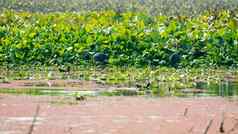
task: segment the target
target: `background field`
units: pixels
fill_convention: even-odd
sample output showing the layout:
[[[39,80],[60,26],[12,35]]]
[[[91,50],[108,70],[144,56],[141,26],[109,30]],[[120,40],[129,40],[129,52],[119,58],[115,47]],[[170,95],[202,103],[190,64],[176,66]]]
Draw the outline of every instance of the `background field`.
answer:
[[[223,10],[223,9],[233,11],[237,10],[238,2],[237,0],[1,0],[0,3],[1,9],[5,8],[8,9],[12,9],[18,11],[42,12],[57,12],[55,11],[64,12],[75,12],[96,11],[113,10],[119,12],[125,12],[129,11],[136,12],[145,12],[151,15],[184,15],[195,16],[203,13],[208,10],[216,11]]]

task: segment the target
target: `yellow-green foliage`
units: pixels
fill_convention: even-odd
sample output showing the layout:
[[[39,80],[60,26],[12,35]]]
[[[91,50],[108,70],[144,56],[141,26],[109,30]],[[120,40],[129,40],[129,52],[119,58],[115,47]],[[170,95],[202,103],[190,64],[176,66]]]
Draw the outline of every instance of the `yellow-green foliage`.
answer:
[[[114,11],[107,11],[80,13],[50,13],[46,14],[40,13],[20,12],[6,11],[0,14],[0,64],[9,64],[16,65],[21,64],[30,65],[34,64],[47,65],[60,65],[64,64],[85,65],[90,65],[94,64],[92,58],[95,53],[104,53],[109,55],[109,64],[118,66],[125,65],[145,66],[146,65],[159,66],[207,66],[211,65],[226,66],[237,66],[238,62],[238,13],[224,10],[219,12],[208,12],[196,17],[180,16],[175,17],[165,16],[151,16],[142,13],[130,12],[119,13]],[[86,55],[90,58],[85,58]]]

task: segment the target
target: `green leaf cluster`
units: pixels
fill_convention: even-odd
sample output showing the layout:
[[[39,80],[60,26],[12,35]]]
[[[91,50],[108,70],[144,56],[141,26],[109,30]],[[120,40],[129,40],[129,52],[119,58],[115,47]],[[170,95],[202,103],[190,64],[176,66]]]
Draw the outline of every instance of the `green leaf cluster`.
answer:
[[[122,13],[108,10],[107,11],[80,13],[37,13],[23,12],[5,11],[0,14],[0,64],[3,65],[59,65],[71,64],[76,65],[94,65],[93,56],[96,53],[104,53],[109,55],[109,64],[117,66],[148,66],[171,66],[175,67],[194,66],[238,66],[238,13],[225,10],[218,12],[207,12],[196,17],[180,16],[151,16],[145,13],[127,12]]]

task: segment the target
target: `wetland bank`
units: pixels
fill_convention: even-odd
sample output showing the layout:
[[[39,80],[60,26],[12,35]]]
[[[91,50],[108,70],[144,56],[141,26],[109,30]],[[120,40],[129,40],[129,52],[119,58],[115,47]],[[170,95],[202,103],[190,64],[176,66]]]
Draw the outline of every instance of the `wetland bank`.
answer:
[[[237,96],[238,92],[237,78],[238,71],[235,69],[186,69],[161,68],[154,69],[150,68],[143,69],[133,68],[101,68],[75,69],[70,72],[61,72],[55,67],[50,67],[43,69],[29,68],[17,70],[9,70],[1,69],[2,74],[0,86],[0,121],[1,125],[0,130],[1,133],[11,133],[18,134],[27,133],[31,130],[34,134],[50,134],[55,133],[59,134],[72,133],[94,133],[127,134],[136,133],[143,134],[147,133],[154,134],[160,133],[164,134],[173,133],[179,134],[190,133],[200,134],[207,133],[215,134],[219,133],[236,134],[238,131],[237,123],[238,125],[238,100]],[[33,125],[33,130],[30,129]]]
[[[121,95],[132,96],[130,95],[153,96],[157,97],[170,96],[220,96],[224,97],[235,96],[238,94],[237,88],[238,84],[238,71],[235,69],[196,69],[192,68],[188,69],[178,69],[162,67],[158,68],[116,68],[118,67],[110,68],[97,68],[99,67],[91,68],[75,68],[68,72],[62,72],[58,70],[58,67],[48,67],[43,69],[35,68],[21,68],[20,71],[16,69],[12,70],[6,70],[6,68],[1,68],[1,81],[0,85],[2,93],[13,93],[20,94],[22,93],[39,95],[48,93],[53,95],[55,94],[76,95],[87,95],[91,96],[104,95],[108,96]]]

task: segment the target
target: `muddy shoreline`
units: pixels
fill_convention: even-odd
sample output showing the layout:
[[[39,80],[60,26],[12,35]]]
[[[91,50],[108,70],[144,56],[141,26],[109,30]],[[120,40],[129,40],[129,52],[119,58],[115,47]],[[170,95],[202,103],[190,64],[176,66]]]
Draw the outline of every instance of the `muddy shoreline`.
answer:
[[[209,127],[208,134],[219,134],[222,120],[224,114],[224,133],[234,134],[238,134],[238,101],[233,99],[232,101],[226,98],[216,97],[185,98],[169,97],[160,98],[136,97],[90,97],[84,101],[76,102],[70,98],[54,96],[18,96],[2,94],[0,96],[0,121],[2,125],[0,127],[0,133],[22,134],[28,133],[37,105],[40,107],[39,114],[36,120],[35,126],[33,130],[33,134],[50,134],[54,133],[61,134],[85,134],[89,133],[96,134],[130,134],[134,133],[141,134],[190,134],[203,134],[212,119],[212,123]]]

